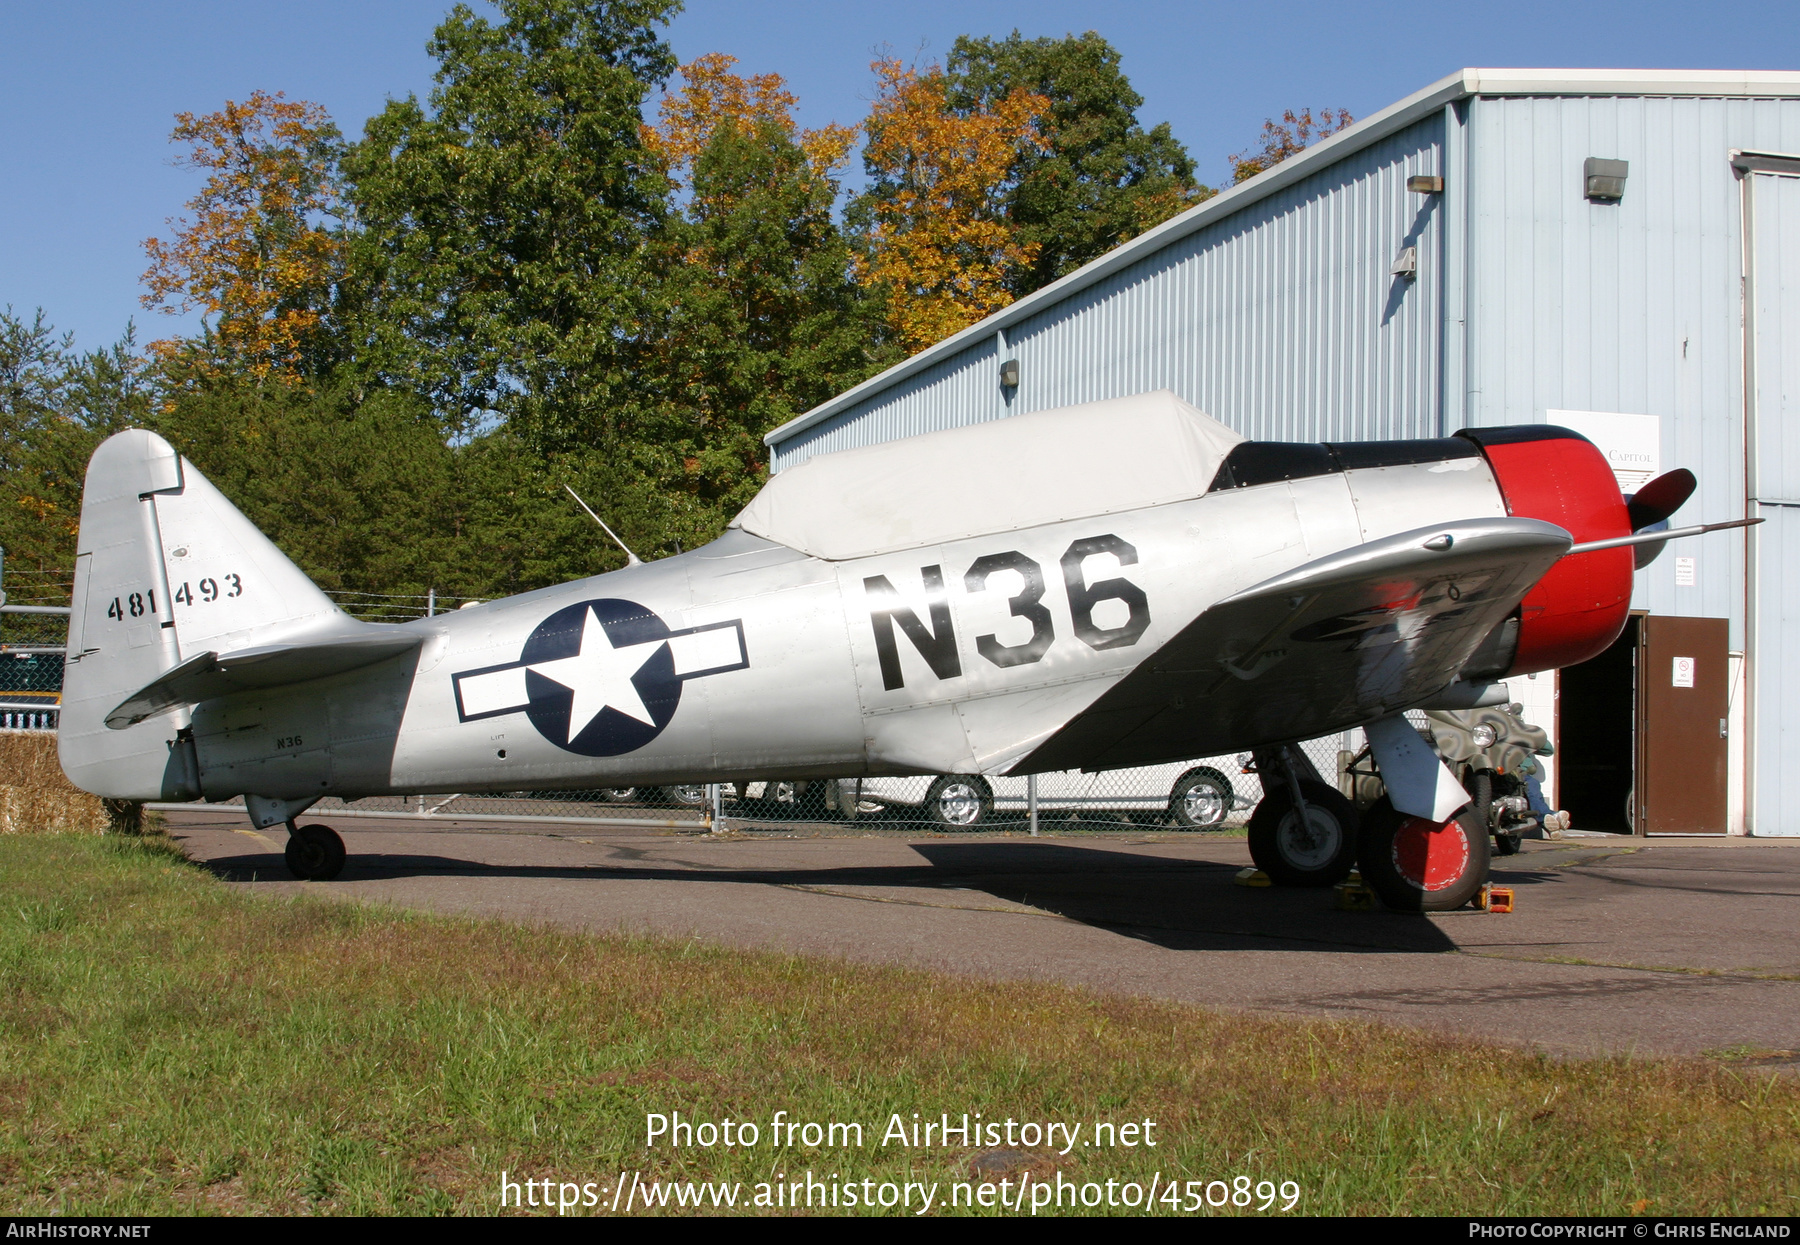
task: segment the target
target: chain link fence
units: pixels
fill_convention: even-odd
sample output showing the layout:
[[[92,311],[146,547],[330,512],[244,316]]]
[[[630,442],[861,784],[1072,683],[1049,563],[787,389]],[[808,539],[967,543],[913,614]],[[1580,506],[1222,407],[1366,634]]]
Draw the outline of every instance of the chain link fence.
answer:
[[[0,730],[53,731],[57,728],[68,624],[66,614],[35,612],[42,606],[9,604],[0,608]]]
[[[594,789],[367,797],[355,801],[321,800],[310,812],[320,816],[557,823],[644,829],[779,831],[833,828],[911,833],[1050,833],[1135,831],[1208,832],[1240,829],[1263,794],[1260,779],[1246,768],[1246,757],[1225,756],[1094,774],[1070,771],[1014,778],[955,775],[667,785]],[[1360,732],[1347,732],[1300,745],[1325,782],[1343,786],[1343,766],[1361,746]],[[215,807],[242,806],[240,799]]]
[[[1248,756],[1219,756],[1154,766],[1093,773],[1066,771],[1023,777],[948,775],[743,784],[722,787],[721,810],[727,824],[753,829],[825,822],[920,832],[1023,831],[1027,833],[1140,830],[1202,832],[1240,829],[1263,794],[1260,777],[1248,768]],[[1343,764],[1362,744],[1359,731],[1306,742],[1301,747],[1325,781],[1340,787]]]

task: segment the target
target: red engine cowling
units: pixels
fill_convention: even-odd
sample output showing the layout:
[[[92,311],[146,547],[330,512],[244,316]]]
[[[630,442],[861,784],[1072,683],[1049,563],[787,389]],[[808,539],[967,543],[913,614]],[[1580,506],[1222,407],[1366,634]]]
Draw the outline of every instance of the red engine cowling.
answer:
[[[1591,442],[1569,430],[1545,424],[1467,429],[1458,434],[1479,444],[1499,484],[1509,514],[1552,522],[1570,532],[1576,543],[1626,536],[1632,532],[1625,504],[1607,460]],[[1519,640],[1509,675],[1563,667],[1593,658],[1612,644],[1624,628],[1633,587],[1634,555],[1630,546],[1567,557],[1555,564],[1522,601]]]

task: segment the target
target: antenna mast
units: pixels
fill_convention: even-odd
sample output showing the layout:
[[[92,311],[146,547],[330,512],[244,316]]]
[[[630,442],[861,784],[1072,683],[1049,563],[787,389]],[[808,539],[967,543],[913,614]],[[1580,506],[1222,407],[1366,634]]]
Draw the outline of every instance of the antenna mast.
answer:
[[[591,508],[579,496],[566,482],[563,487],[578,504],[601,528],[627,556],[627,567],[641,565],[641,561]]]

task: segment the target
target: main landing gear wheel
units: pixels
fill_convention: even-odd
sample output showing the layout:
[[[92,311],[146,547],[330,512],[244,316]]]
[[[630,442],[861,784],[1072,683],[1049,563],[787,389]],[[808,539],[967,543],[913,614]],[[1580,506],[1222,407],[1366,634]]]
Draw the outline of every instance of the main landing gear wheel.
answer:
[[[991,815],[993,806],[992,789],[981,776],[959,775],[939,776],[931,785],[925,797],[925,811],[931,821],[945,829],[963,829],[981,824]]]
[[[1346,879],[1356,858],[1358,817],[1354,807],[1339,791],[1318,782],[1303,779],[1298,785],[1306,805],[1304,818],[1285,785],[1264,796],[1253,811],[1248,824],[1249,846],[1254,863],[1277,885],[1300,887],[1327,887]]]
[[[1472,808],[1442,824],[1401,813],[1384,797],[1364,814],[1359,853],[1360,874],[1387,907],[1398,911],[1429,912],[1452,910],[1466,905],[1489,876],[1489,831]]]
[[[285,861],[291,872],[300,879],[318,881],[330,880],[339,875],[345,865],[347,853],[341,837],[328,826],[317,823],[296,828],[289,822],[289,838],[285,851]]]

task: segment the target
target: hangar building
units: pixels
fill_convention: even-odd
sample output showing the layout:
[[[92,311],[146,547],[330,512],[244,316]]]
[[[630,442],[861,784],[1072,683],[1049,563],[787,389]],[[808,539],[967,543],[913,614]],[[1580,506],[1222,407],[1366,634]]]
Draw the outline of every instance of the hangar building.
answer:
[[[1614,650],[1580,668],[1513,683],[1514,693],[1558,738],[1554,799],[1582,824],[1648,833],[1680,829],[1800,835],[1800,72],[1467,69],[1432,84],[769,433],[774,471],[817,454],[1020,413],[1167,388],[1255,440],[1332,441],[1442,437],[1464,427],[1544,422],[1576,427],[1610,455],[1625,492],[1656,473],[1685,465],[1701,480],[1676,525],[1761,516],[1764,525],[1676,542],[1639,574],[1632,622]]]

